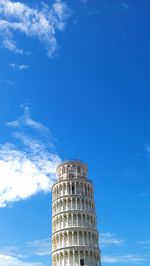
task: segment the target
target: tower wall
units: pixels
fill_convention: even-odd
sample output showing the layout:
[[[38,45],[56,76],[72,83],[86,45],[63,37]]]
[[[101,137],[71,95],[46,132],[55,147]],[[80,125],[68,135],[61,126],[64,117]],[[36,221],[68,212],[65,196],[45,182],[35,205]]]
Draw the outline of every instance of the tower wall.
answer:
[[[56,183],[52,186],[52,266],[96,266],[100,265],[100,258],[99,241],[97,228],[96,221],[96,216],[93,191],[93,185],[91,181],[87,178],[87,165],[79,161],[70,161],[59,164],[57,168],[57,175],[58,179]]]

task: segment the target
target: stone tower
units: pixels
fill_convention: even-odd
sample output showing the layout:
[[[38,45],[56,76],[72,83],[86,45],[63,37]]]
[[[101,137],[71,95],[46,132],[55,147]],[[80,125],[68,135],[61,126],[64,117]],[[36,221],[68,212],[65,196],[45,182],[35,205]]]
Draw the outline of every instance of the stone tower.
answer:
[[[100,266],[100,259],[99,240],[97,228],[96,223],[96,217],[92,182],[87,178],[87,165],[80,161],[68,161],[62,163],[58,165],[57,170],[57,182],[53,185],[52,190],[52,266]]]

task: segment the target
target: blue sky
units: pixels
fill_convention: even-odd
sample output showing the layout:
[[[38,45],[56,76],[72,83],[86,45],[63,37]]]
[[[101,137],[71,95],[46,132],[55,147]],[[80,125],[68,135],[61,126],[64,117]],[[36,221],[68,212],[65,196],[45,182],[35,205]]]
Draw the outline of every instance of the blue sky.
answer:
[[[133,265],[145,266],[150,265],[150,109],[149,101],[150,97],[150,49],[150,18],[149,14],[150,6],[149,1],[105,0],[84,0],[54,1],[50,0],[38,1],[28,0],[24,1],[0,0],[0,130],[1,134],[0,147],[0,266],[41,266],[51,265],[49,240],[51,232],[51,196],[50,189],[55,177],[55,168],[58,162],[68,159],[76,158],[87,162],[89,169],[89,177],[93,180],[95,189],[95,196],[103,266],[116,265],[116,266]]]

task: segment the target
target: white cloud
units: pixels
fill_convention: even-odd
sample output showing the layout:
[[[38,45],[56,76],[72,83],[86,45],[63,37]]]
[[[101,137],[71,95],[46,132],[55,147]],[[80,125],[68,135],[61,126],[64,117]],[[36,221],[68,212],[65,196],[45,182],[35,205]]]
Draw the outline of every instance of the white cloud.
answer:
[[[80,0],[80,3],[81,1],[84,5],[85,4],[89,1],[87,0]]]
[[[113,256],[109,255],[111,256],[108,255],[102,256],[102,261],[103,263],[114,264],[123,263],[128,264],[128,263],[132,264],[130,263],[135,264],[140,263],[146,261],[146,259],[142,256],[134,254],[130,254],[128,255],[111,255]]]
[[[140,198],[145,197],[149,196],[149,193],[145,192],[142,192],[138,194],[138,197],[142,197]]]
[[[26,262],[17,257],[13,256],[6,255],[2,254],[0,254],[0,266],[45,266],[42,263],[38,262]]]
[[[21,145],[17,146],[15,144],[11,143],[0,144],[0,207],[6,207],[10,203],[21,200],[25,199],[37,193],[42,192],[49,192],[55,178],[55,172],[57,164],[60,162],[60,157],[56,154],[49,150],[51,146],[46,142],[34,137],[18,131],[12,135],[19,140]],[[19,120],[14,121],[8,124],[11,126],[20,126],[24,125],[27,127],[32,127],[35,129],[41,130],[44,133],[46,129],[48,130],[45,126],[38,122],[33,120],[29,114],[29,109],[27,108],[24,116]],[[27,113],[29,115],[26,117]]]
[[[2,254],[6,256],[11,256],[15,257],[17,254],[18,257],[22,257],[23,256],[19,255],[20,251],[19,253],[19,248],[15,246],[7,246],[3,247],[0,247],[0,254]]]
[[[107,232],[108,233],[101,233],[100,236],[100,244],[102,247],[111,246],[113,245],[118,246],[122,245],[125,241],[125,240],[120,238],[119,236],[118,238],[118,235]]]
[[[14,52],[18,54],[23,54],[25,53],[22,48],[18,48],[17,43],[15,39],[15,32],[20,32],[24,34],[28,37],[36,39],[40,41],[46,47],[47,53],[50,57],[55,53],[57,48],[56,31],[63,31],[65,27],[66,23],[66,19],[68,18],[70,12],[66,4],[60,0],[55,0],[51,7],[47,4],[42,3],[42,8],[33,8],[28,5],[18,1],[18,2],[10,0],[0,0],[0,33],[2,40],[1,45],[7,49]]]
[[[6,84],[10,86],[14,86],[16,84],[12,81],[7,79],[0,79],[0,84],[4,84],[2,85]]]
[[[149,252],[150,248],[150,240],[144,240],[142,241],[138,241],[138,243],[141,247],[143,250],[148,250]]]
[[[15,70],[25,70],[29,68],[29,65],[21,64],[20,65],[13,63],[9,64],[10,67]]]
[[[121,5],[122,8],[126,10],[129,9],[129,4],[125,2],[122,2]]]
[[[145,241],[139,241],[138,244],[140,245],[140,250],[139,247],[137,246],[137,242],[134,244],[138,252],[132,253],[128,253],[130,252],[131,244],[132,241],[128,242],[123,239],[120,238],[117,234],[107,233],[101,233],[100,236],[100,245],[102,248],[102,263],[113,264],[125,264],[125,265],[129,264],[129,265],[133,264],[137,264],[143,262],[149,262],[150,260],[149,254],[147,254],[147,250],[150,242],[149,240]],[[142,250],[141,248],[145,246],[146,247],[148,247]],[[107,252],[110,252],[110,247],[112,251],[110,254]],[[123,249],[120,247],[124,247],[125,248],[123,252]],[[127,250],[127,246],[129,250],[128,252]],[[116,247],[117,249],[117,251],[115,251]],[[139,252],[139,250],[143,251],[141,252]],[[118,252],[119,249],[120,252]]]
[[[13,40],[9,39],[8,40],[8,35],[6,40],[5,38],[2,42],[2,46],[7,49],[17,54],[19,54],[23,55],[24,53],[25,52],[21,49],[17,48],[16,44]],[[0,25],[1,27],[1,23]]]
[[[42,239],[31,242],[28,243],[28,245],[32,251],[32,254],[38,256],[49,256],[51,248],[50,245],[50,239],[48,238],[46,239]]]
[[[13,121],[7,123],[7,126],[19,128],[17,127],[26,126],[27,126],[31,128],[33,128],[42,132],[43,133],[49,133],[50,135],[50,132],[48,128],[41,123],[32,119],[30,114],[30,110],[28,106],[22,106],[23,108],[23,116],[20,117]]]
[[[21,259],[24,258],[36,257],[38,258],[40,256],[49,256],[50,254],[51,247],[51,243],[50,238],[46,238],[44,239],[36,240],[28,242],[22,243],[22,245],[18,246],[14,246],[10,245],[6,246],[0,246],[0,254],[2,254],[6,256],[16,257]]]

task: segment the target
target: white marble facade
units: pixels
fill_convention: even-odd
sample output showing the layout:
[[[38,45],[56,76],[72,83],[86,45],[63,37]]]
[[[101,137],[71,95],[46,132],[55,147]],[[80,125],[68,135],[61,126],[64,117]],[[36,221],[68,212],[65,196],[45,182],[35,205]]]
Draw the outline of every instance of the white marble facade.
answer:
[[[100,266],[100,259],[99,240],[96,222],[96,217],[93,190],[93,185],[91,181],[87,178],[87,165],[80,161],[68,161],[58,165],[57,170],[57,175],[58,179],[56,183],[52,186],[52,266]]]

